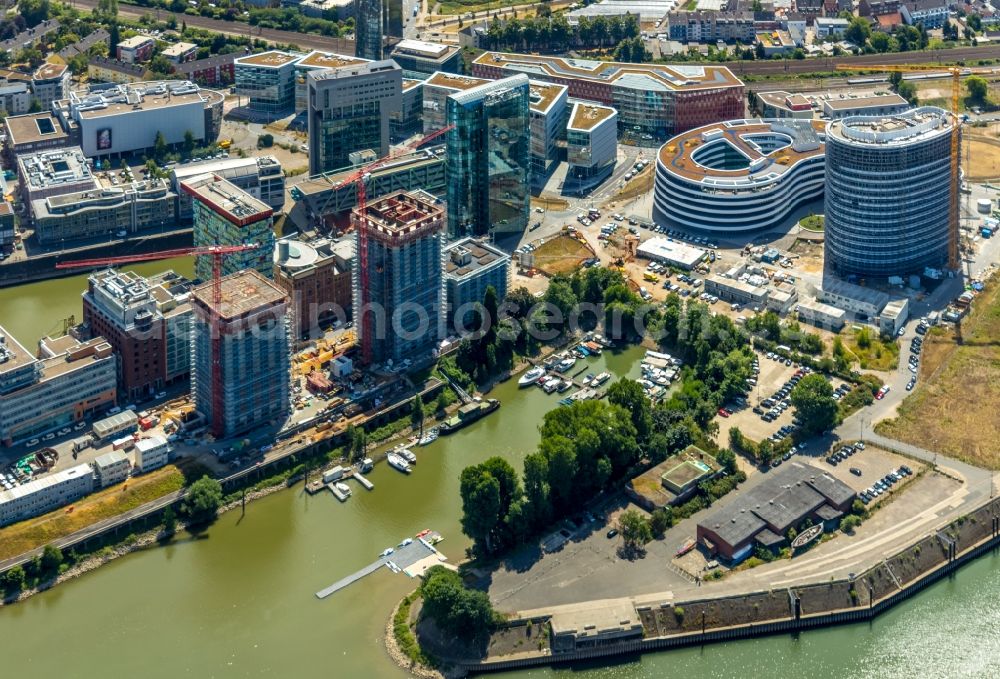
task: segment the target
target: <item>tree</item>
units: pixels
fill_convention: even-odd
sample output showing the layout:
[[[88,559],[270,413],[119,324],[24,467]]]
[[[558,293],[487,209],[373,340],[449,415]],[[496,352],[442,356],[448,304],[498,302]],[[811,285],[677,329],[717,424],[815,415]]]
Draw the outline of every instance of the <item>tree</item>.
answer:
[[[419,589],[424,601],[421,615],[426,615],[434,620],[438,628],[447,633],[465,639],[481,640],[492,631],[498,617],[486,593],[465,587],[459,574],[437,564],[426,571]]]
[[[161,131],[157,131],[154,142],[154,158],[160,162],[166,155],[167,151],[167,144],[164,136]]]
[[[869,20],[864,17],[854,17],[849,20],[849,24],[844,34],[845,39],[859,47],[863,47],[866,43],[871,35],[871,26]]]
[[[971,76],[966,79],[966,86],[971,99],[978,104],[982,104],[986,102],[988,98],[989,88],[988,82],[980,76]]]
[[[791,392],[790,399],[802,421],[802,428],[806,434],[814,434],[829,430],[838,423],[839,411],[837,402],[833,397],[833,388],[829,381],[821,375],[813,373],[805,376]]]
[[[25,23],[28,28],[32,28],[45,21],[49,18],[51,9],[49,0],[20,0],[18,4],[19,13],[24,19]]]
[[[437,397],[436,406],[436,412],[443,413],[446,409],[448,405],[448,397],[446,392],[443,388]]]
[[[419,393],[414,396],[412,401],[410,419],[412,429],[419,432],[419,436],[423,438],[423,426],[425,415],[424,407],[421,395]]]
[[[857,515],[851,514],[843,518],[840,523],[840,528],[844,533],[853,534],[856,528],[861,524],[861,520]]]
[[[653,511],[650,517],[649,524],[652,535],[660,539],[664,534],[673,524],[673,512],[671,506],[666,506]]]
[[[193,152],[195,145],[195,139],[192,130],[188,130],[184,132],[182,148],[185,155],[188,156]]]
[[[716,455],[716,460],[725,471],[730,474],[735,474],[738,470],[736,458],[735,454],[730,449],[721,449]],[[734,427],[730,431],[731,438],[734,431],[742,437],[739,429]]]
[[[5,573],[0,581],[0,585],[8,596],[15,594],[24,589],[26,581],[26,576],[24,570],[21,566],[14,566]]]
[[[181,506],[181,513],[193,524],[208,523],[214,520],[221,505],[223,497],[222,488],[218,481],[206,475],[192,484],[188,489]]]
[[[165,535],[170,536],[176,532],[176,528],[177,522],[174,510],[170,505],[164,511],[162,519],[163,531]]]
[[[637,439],[641,441],[648,436],[652,423],[650,403],[641,385],[636,381],[625,378],[621,378],[610,386],[607,391],[608,402],[621,407],[631,415],[632,422],[635,427]]]
[[[362,460],[365,456],[367,448],[367,436],[363,429],[356,427],[352,424],[347,427],[346,436],[348,442],[349,460],[356,461]]]
[[[461,522],[463,533],[472,539],[477,553],[488,554],[496,550],[495,537],[496,530],[502,519],[499,482],[487,472],[477,466],[464,469],[460,481],[460,493],[462,500],[462,513]]]
[[[548,459],[542,454],[537,452],[528,454],[525,458],[523,474],[525,497],[528,502],[529,517],[532,525],[536,530],[545,526],[551,518],[552,510],[550,496],[550,488],[548,480],[549,472]]]
[[[626,550],[633,551],[641,550],[644,545],[652,539],[652,533],[649,521],[635,509],[628,509],[618,517],[618,529],[623,540]]]
[[[53,573],[58,570],[59,566],[63,563],[63,554],[59,548],[51,544],[45,546],[42,553],[41,562],[42,571],[46,573]]]

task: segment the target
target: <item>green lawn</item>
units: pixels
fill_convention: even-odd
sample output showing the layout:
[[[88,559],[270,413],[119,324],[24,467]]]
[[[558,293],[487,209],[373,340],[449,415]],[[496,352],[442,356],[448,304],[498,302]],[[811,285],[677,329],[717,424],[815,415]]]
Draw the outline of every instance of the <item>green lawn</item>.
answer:
[[[811,214],[801,219],[799,223],[802,228],[809,231],[818,232],[824,232],[824,215],[817,215]]]

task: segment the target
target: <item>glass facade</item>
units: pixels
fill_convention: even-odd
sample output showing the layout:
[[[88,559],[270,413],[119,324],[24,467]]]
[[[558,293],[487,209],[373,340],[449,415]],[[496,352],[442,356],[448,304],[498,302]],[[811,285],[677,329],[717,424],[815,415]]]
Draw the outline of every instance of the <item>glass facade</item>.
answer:
[[[273,254],[276,240],[273,229],[273,220],[270,214],[257,221],[241,226],[226,219],[196,198],[193,203],[194,211],[193,242],[196,247],[215,245],[235,245],[257,243],[261,246],[255,249],[226,255],[222,263],[222,275],[225,276],[246,269],[254,269],[267,278],[271,278],[273,274]],[[195,272],[198,278],[209,281],[212,277],[213,257],[206,255],[201,255],[196,258]]]
[[[236,62],[234,75],[236,92],[242,96],[248,97],[250,110],[271,116],[290,112],[295,106],[295,61],[289,58],[285,64],[256,64],[238,61]]]
[[[827,137],[827,174],[825,201],[826,229],[825,251],[827,263],[835,273],[846,276],[877,277],[922,273],[926,267],[939,268],[947,265],[949,246],[949,223],[952,190],[950,150],[952,133],[958,134],[950,123],[950,116],[940,109],[922,108],[890,118],[849,118],[833,123]],[[873,132],[877,123],[885,121],[888,132]]]
[[[524,232],[529,220],[529,186],[531,141],[529,111],[529,82],[527,76],[519,75],[483,85],[449,96],[447,103],[447,124],[456,126],[447,136],[448,204],[448,226],[450,235],[454,238],[470,235]]]
[[[383,45],[384,23],[386,19],[386,13],[385,0],[356,0],[356,57],[372,60],[381,60],[383,56]]]

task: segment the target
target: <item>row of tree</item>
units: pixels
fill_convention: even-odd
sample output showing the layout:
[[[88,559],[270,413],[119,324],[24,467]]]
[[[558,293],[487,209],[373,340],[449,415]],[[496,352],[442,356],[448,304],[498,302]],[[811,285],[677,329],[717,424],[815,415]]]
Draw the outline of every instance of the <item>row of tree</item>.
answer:
[[[487,45],[492,49],[557,51],[573,48],[602,48],[617,45],[624,40],[638,38],[640,34],[638,15],[581,17],[575,26],[570,25],[565,15],[544,15],[520,19],[501,20],[495,16],[488,27],[486,37]]]

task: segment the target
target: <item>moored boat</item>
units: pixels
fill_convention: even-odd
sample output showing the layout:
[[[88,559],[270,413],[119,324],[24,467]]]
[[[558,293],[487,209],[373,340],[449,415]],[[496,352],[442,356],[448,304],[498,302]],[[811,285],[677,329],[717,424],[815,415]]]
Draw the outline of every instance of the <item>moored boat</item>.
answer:
[[[539,379],[545,375],[545,367],[537,366],[530,369],[521,376],[518,381],[518,387],[526,387],[536,383]]]
[[[611,378],[611,374],[606,371],[602,372],[595,376],[590,386],[600,386]]]
[[[387,461],[390,466],[404,473],[409,474],[411,470],[409,463],[402,457],[394,453],[389,453],[387,456]]]
[[[404,459],[410,464],[415,464],[417,460],[416,455],[412,451],[407,448],[403,447],[396,451],[398,455]]]
[[[450,434],[466,426],[491,413],[500,407],[500,402],[496,399],[490,399],[486,401],[479,401],[464,405],[459,410],[455,415],[448,419],[440,425],[440,434],[445,435]]]

